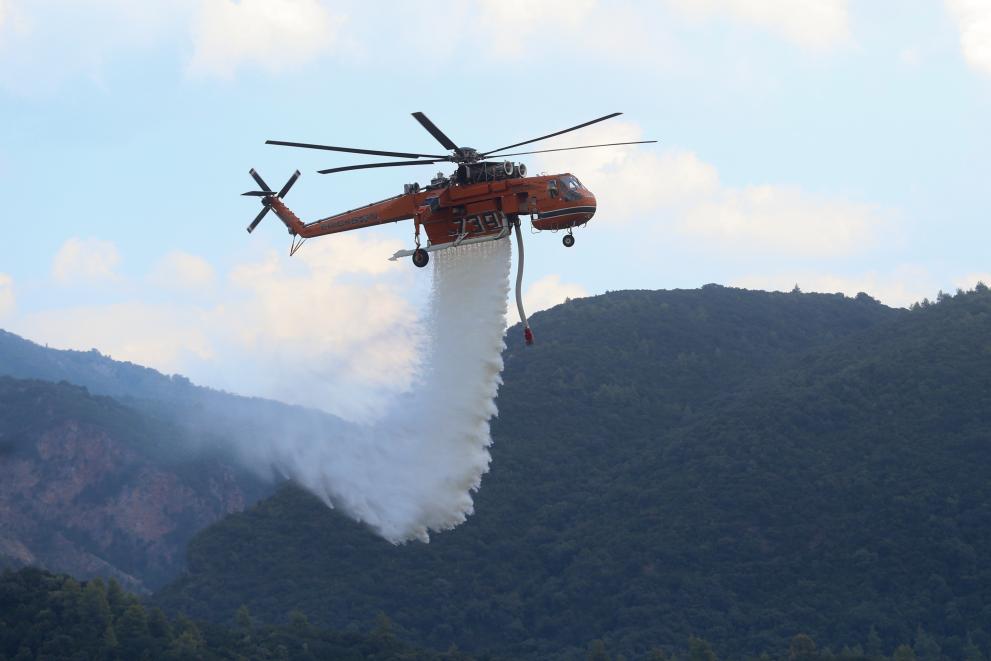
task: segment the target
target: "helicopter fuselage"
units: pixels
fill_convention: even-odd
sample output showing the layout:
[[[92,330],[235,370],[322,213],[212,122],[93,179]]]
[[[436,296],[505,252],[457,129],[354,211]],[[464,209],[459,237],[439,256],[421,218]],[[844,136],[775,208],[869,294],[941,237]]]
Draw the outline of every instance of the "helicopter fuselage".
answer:
[[[303,222],[274,194],[263,199],[287,226],[291,234],[304,238],[320,236],[412,219],[418,246],[421,230],[425,232],[430,246],[436,249],[446,244],[458,244],[508,235],[509,228],[525,215],[530,217],[533,228],[537,230],[567,230],[586,224],[596,212],[595,196],[570,173],[534,176],[516,176],[464,184],[441,177],[442,182],[419,190],[419,185],[409,185],[403,194],[308,223]]]

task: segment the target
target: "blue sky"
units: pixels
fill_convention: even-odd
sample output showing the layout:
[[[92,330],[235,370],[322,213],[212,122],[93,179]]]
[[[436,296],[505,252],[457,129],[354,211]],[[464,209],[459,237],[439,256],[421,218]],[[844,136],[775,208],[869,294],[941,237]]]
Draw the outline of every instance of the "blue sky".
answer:
[[[991,278],[987,247],[991,242],[991,0],[712,0],[375,3],[305,0],[188,0],[134,3],[123,0],[0,0],[0,175],[8,187],[0,229],[0,326],[54,346],[99,350],[230,389],[310,403],[347,399],[336,411],[356,417],[374,409],[377,398],[408,385],[417,347],[417,315],[429,286],[427,274],[384,259],[409,243],[411,228],[405,224],[311,242],[290,261],[286,231],[270,218],[251,236],[243,230],[258,208],[238,193],[253,187],[246,170],[254,166],[276,187],[297,167],[304,173],[287,200],[304,219],[328,214],[398,193],[406,182],[429,179],[431,166],[322,176],[315,169],[360,162],[361,158],[265,146],[267,138],[428,152],[439,148],[408,114],[422,110],[458,142],[483,149],[522,140],[618,110],[622,117],[548,143],[547,147],[626,139],[658,139],[658,145],[523,158],[532,171],[572,171],[597,194],[600,210],[569,251],[555,234],[528,236],[528,302],[533,309],[612,289],[694,287],[710,282],[750,287],[869,293],[896,306]]]

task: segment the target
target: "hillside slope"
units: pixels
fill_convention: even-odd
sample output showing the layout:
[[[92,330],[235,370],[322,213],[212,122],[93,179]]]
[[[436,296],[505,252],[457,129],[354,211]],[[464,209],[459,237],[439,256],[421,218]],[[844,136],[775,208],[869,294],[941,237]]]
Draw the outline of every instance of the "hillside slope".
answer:
[[[185,542],[200,528],[269,494],[283,478],[272,465],[271,449],[292,435],[311,437],[332,435],[344,422],[329,414],[269,400],[239,396],[199,386],[178,375],[168,376],[133,363],[115,361],[98,353],[49,349],[0,329],[0,525],[0,566],[16,567],[33,564],[87,578],[92,576],[115,577],[137,591],[156,587],[175,576],[185,561]]]
[[[99,659],[107,661],[164,661],[213,660],[268,661],[275,659],[310,661],[333,659],[337,661],[471,661],[471,657],[457,652],[440,653],[412,648],[395,639],[384,620],[370,633],[327,631],[311,626],[302,615],[296,614],[289,625],[278,627],[259,625],[245,610],[240,613],[236,626],[226,627],[179,618],[170,621],[159,609],[146,609],[135,595],[126,593],[113,580],[106,585],[99,579],[81,583],[65,575],[54,575],[34,568],[0,574],[0,612],[3,616],[0,632],[0,659]]]
[[[921,635],[942,645],[948,658],[961,658],[968,641],[987,651],[991,571],[981,560],[991,553],[991,315],[991,296],[985,288],[913,312],[886,309],[870,299],[752,292],[710,287],[688,292],[622,292],[571,302],[536,317],[540,344],[507,350],[499,419],[494,426],[493,467],[477,497],[476,513],[465,525],[426,544],[391,547],[292,488],[204,531],[190,545],[189,574],[158,595],[159,603],[203,616],[228,617],[242,603],[275,620],[294,607],[332,626],[361,626],[383,610],[416,641],[535,658],[575,658],[593,638],[605,639],[608,649],[636,657],[656,646],[683,647],[690,634],[701,635],[732,656],[786,648],[788,639],[803,630],[833,648],[866,643],[873,626],[885,651]]]
[[[134,590],[153,589],[174,576],[183,564],[186,543],[195,532],[230,512],[240,511],[271,491],[273,487],[228,460],[180,451],[192,444],[179,428],[107,398],[94,396],[79,386],[0,377],[0,563],[7,565],[35,565],[69,572],[78,577],[113,576]]]
[[[69,383],[85,387],[91,394],[108,396],[153,417],[164,419],[181,428],[184,437],[192,447],[225,446],[228,453],[240,454],[236,459],[257,472],[265,473],[262,459],[251,454],[251,448],[262,447],[287,434],[315,432],[332,434],[344,424],[339,418],[321,411],[255,397],[247,397],[196,385],[181,375],[165,375],[155,370],[128,362],[116,361],[93,350],[87,351],[59,350],[42,346],[0,329],[0,374],[16,378]]]

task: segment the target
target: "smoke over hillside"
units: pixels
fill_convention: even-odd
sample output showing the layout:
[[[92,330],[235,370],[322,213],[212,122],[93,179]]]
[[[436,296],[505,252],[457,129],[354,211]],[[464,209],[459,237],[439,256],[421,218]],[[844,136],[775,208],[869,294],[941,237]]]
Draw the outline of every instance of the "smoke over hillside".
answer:
[[[371,425],[336,424],[330,429],[312,420],[288,421],[280,434],[238,448],[243,459],[258,468],[270,466],[363,523],[394,543],[416,538],[427,542],[429,532],[451,529],[473,512],[472,490],[477,489],[489,463],[489,419],[497,413],[494,401],[500,382],[511,248],[508,240],[457,247],[433,254],[433,289],[424,322],[426,338],[420,376],[410,392],[397,398],[383,417]]]
[[[334,507],[363,522],[392,542],[428,538],[428,532],[454,528],[473,511],[472,495],[489,463],[489,421],[496,411],[493,401],[500,383],[510,260],[509,240],[449,249],[433,255],[433,291],[421,320],[418,375],[404,394],[389,396],[391,380],[406,385],[408,370],[392,376],[385,367],[376,377],[385,392],[372,394],[389,403],[373,423],[355,424],[324,412],[257,398],[242,397],[194,385],[183,377],[169,377],[151,369],[112,360],[96,352],[58,351],[39,346],[8,333],[0,332],[0,372],[17,377],[71,382],[87,387],[91,393],[112,396],[152,416],[176,424],[182,431],[155,449],[155,461],[166,467],[230,459],[270,482],[281,477],[293,479]],[[341,392],[351,408],[359,408],[368,384],[347,391],[350,372],[328,377],[328,392]],[[393,339],[406,350],[413,341],[409,332],[401,332]],[[380,303],[374,290],[366,295],[370,312]],[[299,375],[292,368],[271,377],[293,378]],[[327,401],[322,408],[335,411],[341,401]],[[318,298],[311,305],[328,305]]]

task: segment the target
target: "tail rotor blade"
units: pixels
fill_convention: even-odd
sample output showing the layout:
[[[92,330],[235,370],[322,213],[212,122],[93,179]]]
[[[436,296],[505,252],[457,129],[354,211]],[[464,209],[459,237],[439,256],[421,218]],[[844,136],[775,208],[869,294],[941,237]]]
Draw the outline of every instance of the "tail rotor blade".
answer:
[[[262,211],[258,214],[251,224],[247,228],[247,232],[250,233],[254,230],[271,208],[269,206],[265,206]]]
[[[249,173],[263,191],[270,193],[274,191],[267,185],[257,172],[252,168]]]
[[[279,192],[278,195],[279,198],[284,198],[290,189],[294,184],[300,175],[300,171],[297,169]]]
[[[243,196],[266,197],[273,194],[269,190],[268,192],[264,191],[249,191],[241,194]]]

